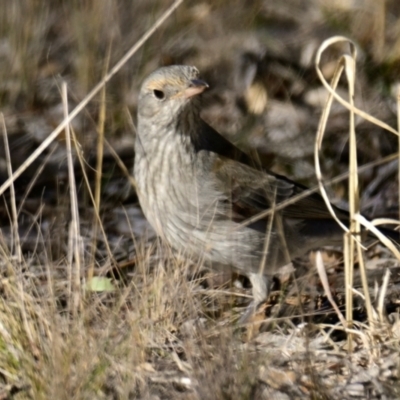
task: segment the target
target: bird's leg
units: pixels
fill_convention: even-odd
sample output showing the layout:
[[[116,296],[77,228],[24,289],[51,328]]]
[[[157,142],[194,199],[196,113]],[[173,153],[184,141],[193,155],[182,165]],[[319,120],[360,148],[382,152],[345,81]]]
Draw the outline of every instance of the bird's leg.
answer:
[[[246,323],[255,313],[259,304],[266,300],[268,295],[268,279],[266,276],[259,273],[249,273],[248,277],[252,285],[252,289],[253,299],[246,309],[239,321],[240,324]]]
[[[256,306],[262,302],[265,301],[268,295],[268,281],[267,277],[261,274],[257,273],[250,273],[248,276],[252,286],[253,302],[254,302]]]

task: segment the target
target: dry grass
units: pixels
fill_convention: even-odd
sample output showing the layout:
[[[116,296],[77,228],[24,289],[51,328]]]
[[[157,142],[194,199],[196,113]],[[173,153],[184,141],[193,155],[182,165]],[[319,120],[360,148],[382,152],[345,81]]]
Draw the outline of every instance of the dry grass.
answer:
[[[15,164],[12,144],[4,141],[7,178],[0,187],[0,195],[9,194],[3,205],[9,221],[0,229],[0,398],[155,399],[308,398],[317,399],[386,396],[393,399],[399,396],[399,323],[388,318],[381,304],[388,284],[368,300],[373,288],[363,294],[352,287],[345,292],[359,299],[368,310],[369,324],[351,321],[353,313],[348,309],[346,327],[338,323],[316,322],[306,314],[285,313],[285,300],[282,294],[263,329],[259,330],[265,315],[250,328],[236,325],[248,297],[248,289],[232,286],[225,277],[211,279],[199,265],[193,265],[156,240],[130,233],[135,252],[127,251],[122,263],[118,258],[119,240],[111,239],[113,226],[106,221],[114,206],[105,200],[106,179],[100,174],[106,153],[104,134],[112,131],[116,137],[134,129],[130,111],[137,103],[130,87],[138,86],[136,78],[155,68],[160,40],[165,42],[164,51],[179,60],[198,60],[211,74],[212,56],[201,57],[195,52],[208,47],[206,42],[223,31],[227,36],[239,26],[243,36],[246,29],[259,23],[266,2],[255,1],[249,6],[239,0],[228,18],[221,18],[232,5],[222,1],[190,5],[185,2],[161,25],[160,15],[171,6],[171,2],[85,1],[60,2],[57,6],[22,0],[1,5],[0,36],[7,39],[0,47],[6,67],[0,69],[0,103],[6,116],[2,129],[3,139],[13,139],[13,132],[7,134],[9,119],[21,109],[25,112],[63,105],[63,112],[46,137],[22,163]],[[14,189],[21,182],[17,179],[32,164],[36,169],[30,180],[33,187],[52,153],[65,146],[61,163],[68,165],[67,188],[52,199],[56,204],[51,207],[40,197],[39,205],[33,212],[22,207],[32,196],[20,197]],[[368,39],[376,46],[384,41],[382,14],[380,14],[377,36]],[[334,336],[338,331],[352,333],[352,348]],[[96,178],[91,177],[88,156],[96,148]],[[127,208],[125,222],[133,233],[140,221],[129,219]],[[265,19],[281,15],[282,10],[264,11]],[[185,36],[206,45],[191,48]],[[23,247],[28,238],[33,238],[29,252]],[[358,197],[355,193],[353,214],[358,212]],[[154,34],[149,27],[154,23],[161,26]],[[30,228],[21,235],[26,219]],[[375,307],[374,298],[380,298],[380,308]],[[354,180],[349,192],[356,193]],[[101,278],[92,287],[94,276]],[[183,43],[182,47],[174,48],[176,42]],[[375,56],[380,60],[385,54]]]
[[[223,296],[202,290],[198,280],[188,280],[187,265],[178,263],[174,256],[166,257],[168,248],[148,248],[138,253],[138,263],[127,284],[120,283],[112,293],[81,292],[78,311],[71,310],[66,272],[70,265],[65,263],[38,266],[33,259],[24,260],[21,264],[6,254],[8,275],[2,280],[1,322],[1,349],[0,370],[3,376],[3,391],[10,387],[12,393],[22,392],[30,398],[100,398],[107,397],[128,398],[150,398],[150,394],[158,394],[162,398],[174,398],[181,391],[184,399],[194,388],[198,394],[195,398],[210,398],[214,392],[218,398],[235,396],[239,387],[245,397],[251,392],[255,380],[258,355],[240,349],[241,333],[232,322],[232,317],[222,317],[216,327],[212,317],[214,309]]]

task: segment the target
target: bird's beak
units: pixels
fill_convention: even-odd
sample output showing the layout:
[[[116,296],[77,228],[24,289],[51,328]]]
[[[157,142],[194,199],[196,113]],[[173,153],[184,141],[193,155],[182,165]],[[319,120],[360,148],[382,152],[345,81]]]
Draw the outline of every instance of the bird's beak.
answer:
[[[189,81],[189,85],[188,86],[182,93],[182,97],[186,98],[190,98],[201,93],[210,86],[205,82],[205,81],[197,79],[193,79]]]

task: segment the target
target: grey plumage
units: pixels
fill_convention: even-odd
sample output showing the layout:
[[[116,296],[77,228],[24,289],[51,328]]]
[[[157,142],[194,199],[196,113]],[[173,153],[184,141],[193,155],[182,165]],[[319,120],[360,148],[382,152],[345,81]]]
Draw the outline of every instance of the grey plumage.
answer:
[[[320,195],[314,194],[274,214],[273,221],[265,218],[246,226],[241,225],[245,220],[274,205],[303,191],[305,188],[281,176],[272,173],[255,164],[249,157],[224,138],[200,118],[200,108],[198,96],[208,85],[199,79],[197,69],[189,66],[171,66],[162,68],[153,73],[144,81],[140,92],[138,114],[138,131],[135,146],[135,175],[139,200],[146,217],[157,233],[167,241],[171,246],[189,257],[194,257],[216,268],[232,268],[251,277],[254,285],[256,273],[266,277],[274,274],[278,268],[286,264],[293,258],[301,255],[312,249],[329,244],[342,243],[342,231],[332,219]],[[347,214],[338,209],[339,218],[347,219]]]

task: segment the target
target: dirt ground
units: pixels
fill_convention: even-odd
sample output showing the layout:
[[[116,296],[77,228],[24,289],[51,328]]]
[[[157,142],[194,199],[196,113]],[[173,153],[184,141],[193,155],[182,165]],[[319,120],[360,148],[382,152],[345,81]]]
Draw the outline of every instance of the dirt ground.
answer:
[[[356,256],[353,286],[353,324],[346,328],[335,313],[316,273],[314,252],[282,269],[275,279],[271,296],[246,327],[237,323],[251,298],[250,284],[245,277],[211,271],[181,256],[157,238],[141,212],[132,181],[137,100],[141,81],[160,65],[181,64],[196,65],[211,88],[203,94],[203,117],[207,122],[241,148],[267,162],[272,170],[315,188],[314,142],[327,96],[315,69],[315,55],[323,41],[339,34],[357,43],[355,106],[397,130],[400,62],[400,3],[395,0],[287,0],[283,2],[263,0],[184,1],[75,116],[68,130],[64,129],[41,149],[47,138],[104,77],[173,4],[172,0],[37,1],[19,0],[0,4],[0,399],[382,399],[400,399],[400,325],[399,321],[400,265],[394,253],[380,243],[365,250],[361,258],[365,261],[369,299],[363,288],[360,256]],[[399,218],[398,136],[357,115],[356,122],[361,211],[370,218]],[[344,208],[348,208],[349,110],[335,101],[330,112],[320,153],[321,166],[330,201]],[[345,315],[345,284],[342,248],[328,248],[322,254],[334,300]],[[331,81],[340,56],[349,53],[349,46],[336,44],[325,50],[320,67],[326,79]],[[342,76],[337,91],[347,101],[347,80]],[[17,179],[8,179],[12,172],[18,172]]]

